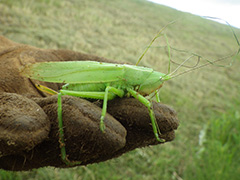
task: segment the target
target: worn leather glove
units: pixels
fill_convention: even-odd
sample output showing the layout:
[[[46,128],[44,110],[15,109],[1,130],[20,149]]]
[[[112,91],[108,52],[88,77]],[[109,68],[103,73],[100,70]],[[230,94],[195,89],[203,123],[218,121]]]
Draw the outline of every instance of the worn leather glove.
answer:
[[[60,153],[60,148],[58,131],[57,108],[57,96],[50,96],[36,89],[34,84],[38,83],[56,90],[60,88],[61,84],[34,81],[22,76],[19,74],[21,67],[29,63],[48,61],[56,61],[91,60],[105,62],[113,62],[113,61],[95,56],[67,50],[45,50],[26,45],[15,43],[1,36],[0,37],[0,168],[13,171],[22,170],[28,170],[45,166],[64,167],[69,167],[61,160]],[[100,162],[117,157],[136,148],[160,144],[155,138],[150,121],[149,113],[146,107],[137,100],[133,98],[117,98],[108,102],[107,113],[104,121],[106,128],[104,133],[100,131],[99,126],[102,102],[100,101],[90,102],[84,99],[67,96],[63,96],[63,119],[66,148],[68,159],[76,161],[81,161],[81,165]],[[153,107],[158,125],[162,134],[160,137],[164,139],[168,142],[174,140],[174,130],[176,130],[179,124],[175,111],[171,108],[163,104],[157,103],[153,103]]]

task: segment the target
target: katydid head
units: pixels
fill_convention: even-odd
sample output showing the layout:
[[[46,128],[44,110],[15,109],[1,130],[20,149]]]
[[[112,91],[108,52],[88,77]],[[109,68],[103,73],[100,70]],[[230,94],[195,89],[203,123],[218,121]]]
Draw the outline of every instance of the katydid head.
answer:
[[[139,86],[138,93],[140,93],[142,95],[148,95],[152,93],[158,89],[162,87],[164,81],[166,81],[172,78],[171,77],[171,76],[158,72],[154,71],[148,76],[150,77],[146,78],[145,82],[144,82]]]

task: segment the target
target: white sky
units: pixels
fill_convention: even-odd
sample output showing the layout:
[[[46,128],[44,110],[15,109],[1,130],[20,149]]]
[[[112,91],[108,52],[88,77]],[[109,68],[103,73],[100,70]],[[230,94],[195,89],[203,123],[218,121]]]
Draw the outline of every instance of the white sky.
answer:
[[[190,0],[148,0],[157,3],[174,8],[178,10],[188,12],[197,15],[204,16],[208,16],[220,18],[226,21],[231,25],[240,28],[240,0]]]

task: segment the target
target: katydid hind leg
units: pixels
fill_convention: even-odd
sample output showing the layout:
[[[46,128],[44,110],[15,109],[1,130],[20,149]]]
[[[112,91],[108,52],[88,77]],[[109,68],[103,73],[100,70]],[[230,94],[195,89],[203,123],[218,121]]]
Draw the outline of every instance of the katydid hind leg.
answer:
[[[61,158],[63,162],[67,165],[72,166],[79,164],[81,164],[81,162],[79,161],[71,161],[67,158],[66,151],[64,136],[63,124],[62,111],[62,96],[61,92],[59,93],[58,94],[58,110],[57,108],[58,114],[58,118],[59,134],[59,140],[61,152]]]
[[[72,96],[85,98],[98,99],[103,99],[103,106],[100,121],[100,130],[104,132],[105,129],[104,120],[106,114],[107,106],[107,101],[113,99],[117,96],[122,97],[124,96],[124,91],[120,89],[115,88],[110,86],[108,86],[105,88],[105,92],[95,92],[91,91],[89,92],[85,91],[85,92],[80,91],[66,90],[61,90],[59,91],[63,94],[61,95],[68,95]],[[110,92],[112,93],[109,93]]]
[[[165,142],[165,140],[160,138],[159,139],[159,135],[161,135],[161,133],[158,127],[158,125],[156,121],[154,112],[152,107],[152,103],[144,97],[143,96],[139,94],[135,91],[131,89],[128,89],[128,91],[132,96],[138,100],[148,108],[149,114],[151,120],[154,136],[155,134],[156,139],[160,142]]]
[[[100,121],[100,129],[103,133],[105,129],[104,119],[106,114],[107,105],[108,97],[108,93],[109,89],[110,88],[106,87],[105,92],[103,103],[102,111]]]
[[[109,90],[108,86],[105,90],[105,92],[81,92],[70,90],[60,90],[60,92],[64,95],[68,95],[78,97],[86,98],[99,99],[103,99],[103,106],[100,121],[100,129],[103,133],[105,129],[104,121],[105,113],[106,115],[107,103],[108,99],[112,99],[116,96],[108,93]]]
[[[60,93],[58,93],[58,117],[59,135],[59,139],[61,151],[61,155],[62,161],[66,164],[70,166],[75,166],[73,165],[81,164],[81,161],[71,161],[67,158],[66,151],[64,136],[63,124],[62,111],[62,95],[67,95],[79,97],[97,98],[104,99],[102,114],[101,113],[100,128],[103,132],[105,128],[104,121],[104,120],[106,113],[107,105],[107,101],[114,98],[116,95],[120,97],[123,97],[124,95],[124,91],[113,87],[107,86],[107,87],[104,93],[100,92],[80,92],[63,90],[60,90]],[[96,93],[97,93],[97,97],[96,94]]]
[[[66,158],[66,152],[64,138],[63,126],[62,117],[62,102],[61,93],[58,93],[58,110],[57,108],[58,116],[58,120],[59,136],[59,140],[61,151],[61,157],[64,162],[65,162]]]

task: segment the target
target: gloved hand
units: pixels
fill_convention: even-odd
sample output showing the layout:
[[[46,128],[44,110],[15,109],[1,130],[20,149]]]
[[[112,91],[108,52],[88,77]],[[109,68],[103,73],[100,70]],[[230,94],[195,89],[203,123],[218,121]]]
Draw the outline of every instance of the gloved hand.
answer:
[[[91,60],[105,62],[113,62],[113,61],[95,56],[67,50],[45,50],[26,45],[15,43],[1,36],[0,37],[0,142],[0,168],[13,171],[22,170],[28,170],[45,166],[64,167],[69,167],[61,161],[59,142],[57,112],[57,96],[50,96],[36,89],[34,85],[36,83],[58,90],[61,86],[60,84],[34,81],[24,77],[19,74],[21,67],[29,63],[49,61]],[[108,102],[107,113],[104,121],[106,128],[104,133],[100,131],[99,126],[102,102],[100,101],[92,102],[79,98],[67,96],[63,96],[63,119],[66,148],[68,159],[76,161],[82,161],[81,165],[100,162],[117,157],[136,148],[160,144],[155,138],[150,121],[149,113],[146,107],[137,100],[133,98],[117,98]],[[174,138],[174,130],[178,128],[179,123],[175,111],[166,105],[158,103],[153,103],[153,107],[158,125],[162,134],[160,137],[171,142]]]

